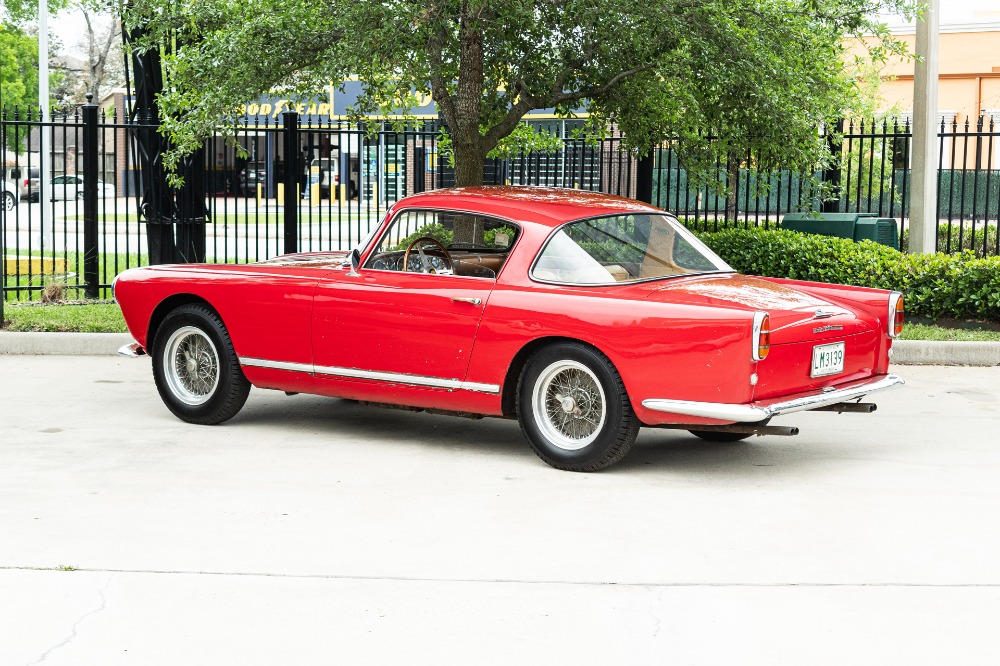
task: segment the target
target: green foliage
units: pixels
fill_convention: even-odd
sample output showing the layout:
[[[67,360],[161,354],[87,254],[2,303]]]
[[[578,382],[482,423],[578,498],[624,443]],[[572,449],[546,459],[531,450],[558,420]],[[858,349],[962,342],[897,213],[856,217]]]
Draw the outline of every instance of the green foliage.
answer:
[[[3,106],[10,111],[19,106],[21,114],[30,111],[37,114],[38,102],[38,40],[19,29],[10,25],[0,25],[0,86]],[[21,152],[28,133],[23,129],[17,137],[11,128],[7,134],[7,148],[15,152]]]
[[[612,121],[624,135],[625,146],[641,154],[668,138],[680,138],[685,162],[692,173],[709,174],[719,158],[752,150],[759,169],[783,167],[808,173],[829,153],[815,129],[842,115],[856,89],[855,78],[845,65],[845,35],[875,34],[874,60],[906,51],[902,43],[868,18],[886,10],[913,14],[915,0],[586,0],[489,2],[485,0],[401,0],[389,2],[258,0],[250,13],[242,0],[133,0],[126,9],[125,27],[146,26],[148,32],[139,49],[173,45],[163,58],[167,86],[160,100],[165,131],[177,148],[165,159],[168,166],[193,149],[223,120],[235,122],[234,108],[276,88],[305,99],[350,76],[358,76],[366,88],[353,107],[354,114],[392,114],[418,96],[432,96],[451,137],[458,185],[480,184],[485,156],[508,153],[530,138],[520,124],[527,111],[550,108],[565,118],[581,107],[591,114],[589,129],[603,133]]]
[[[1000,257],[977,258],[970,252],[955,254],[903,254],[891,248],[868,241],[854,242],[849,240],[787,231],[752,228],[699,234],[703,241],[739,272],[757,275],[898,290],[904,293],[907,313],[933,319],[950,318],[1000,322]]]
[[[491,248],[504,249],[510,247],[517,235],[516,230],[508,226],[502,226],[485,230],[483,240],[483,244]],[[500,234],[507,236],[507,245],[498,245],[496,242],[496,236]]]
[[[423,226],[414,232],[402,239],[392,250],[405,250],[411,243],[420,238],[425,237],[432,237],[446,247],[450,245],[453,241],[453,232],[439,223],[432,223]]]

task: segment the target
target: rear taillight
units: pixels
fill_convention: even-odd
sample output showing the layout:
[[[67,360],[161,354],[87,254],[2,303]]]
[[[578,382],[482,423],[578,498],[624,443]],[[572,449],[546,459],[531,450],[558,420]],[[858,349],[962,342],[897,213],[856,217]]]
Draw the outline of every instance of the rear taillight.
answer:
[[[754,314],[751,344],[752,342],[752,357],[754,361],[760,361],[766,358],[769,352],[770,344],[770,337],[769,316],[767,312],[759,311]]]
[[[902,332],[904,324],[904,298],[902,293],[898,292],[891,292],[888,303],[888,333],[891,338],[897,338]]]

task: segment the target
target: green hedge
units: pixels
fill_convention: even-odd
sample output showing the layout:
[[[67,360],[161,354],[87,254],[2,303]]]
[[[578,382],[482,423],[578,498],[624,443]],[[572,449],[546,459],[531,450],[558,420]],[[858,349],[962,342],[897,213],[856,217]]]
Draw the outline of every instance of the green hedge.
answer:
[[[735,229],[699,235],[712,249],[737,270],[747,274],[898,290],[904,293],[907,313],[934,319],[947,318],[1000,322],[1000,257],[976,258],[970,251],[958,254],[909,255],[869,241],[855,242],[849,240],[777,230]]]

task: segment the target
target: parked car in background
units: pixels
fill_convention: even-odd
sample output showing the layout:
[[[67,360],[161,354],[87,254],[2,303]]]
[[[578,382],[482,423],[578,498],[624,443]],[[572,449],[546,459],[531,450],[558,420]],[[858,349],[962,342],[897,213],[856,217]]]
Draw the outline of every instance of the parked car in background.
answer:
[[[888,371],[891,346],[903,328],[903,299],[899,292],[739,275],[668,213],[640,202],[595,192],[523,187],[471,187],[426,192],[397,201],[365,242],[354,251],[295,254],[247,265],[171,265],[131,269],[118,276],[112,289],[135,343],[122,349],[126,356],[149,352],[156,386],[167,408],[185,422],[216,425],[240,411],[252,386],[294,393],[312,393],[416,410],[518,419],[526,439],[540,458],[561,470],[596,471],[625,457],[642,426],[682,429],[709,441],[736,441],[752,435],[794,435],[797,428],[769,425],[772,418],[800,411],[871,412],[874,404],[857,402],[864,396],[903,383]]]
[[[2,184],[2,206],[5,211],[12,211],[17,207],[18,197],[16,186],[12,182],[5,179]]]
[[[84,177],[74,174],[68,174],[61,176],[57,176],[50,182],[48,196],[52,201],[83,199],[84,195]],[[98,179],[97,184],[97,193],[99,199],[115,198],[115,187]]]
[[[39,175],[39,170],[37,167],[15,166],[6,166],[4,172],[4,180],[13,184],[18,198],[23,200],[38,201],[40,180]]]
[[[267,188],[267,172],[263,165],[255,163],[249,163],[238,175],[238,181],[239,193],[245,196],[257,196],[258,185]]]

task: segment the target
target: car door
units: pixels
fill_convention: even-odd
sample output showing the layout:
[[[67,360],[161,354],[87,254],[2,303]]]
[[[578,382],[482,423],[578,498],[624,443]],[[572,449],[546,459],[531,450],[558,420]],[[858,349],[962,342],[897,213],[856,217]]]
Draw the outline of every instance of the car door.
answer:
[[[65,200],[67,197],[67,176],[56,176],[51,182],[51,188],[50,199],[54,201]]]
[[[67,185],[65,198],[69,200],[74,200],[82,197],[83,191],[83,179],[78,176],[67,176],[66,181]]]
[[[464,379],[476,334],[493,285],[493,280],[447,275],[433,275],[362,269],[357,274],[321,280],[315,295],[313,325],[313,355],[317,374],[338,377],[360,377],[417,385],[458,388],[452,384]]]
[[[438,213],[403,211],[389,224],[362,268],[357,271],[335,273],[318,283],[314,304],[313,341],[314,364],[318,375],[334,377],[359,377],[419,386],[454,388],[464,379],[482,315],[495,283],[495,274],[475,277],[424,267],[428,272],[418,272],[423,252],[412,250],[410,270],[401,270],[401,258],[411,241],[444,231]],[[392,261],[373,260],[375,254]],[[477,227],[481,236],[483,228],[481,223]]]

